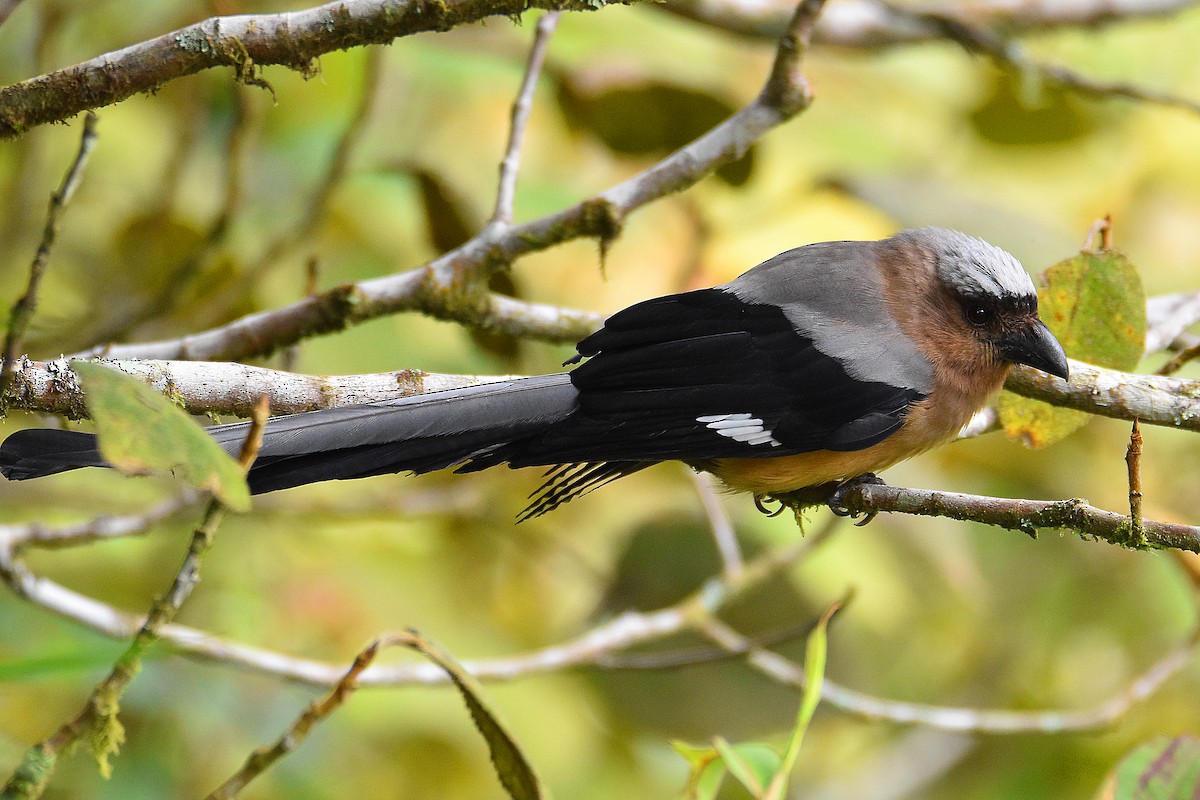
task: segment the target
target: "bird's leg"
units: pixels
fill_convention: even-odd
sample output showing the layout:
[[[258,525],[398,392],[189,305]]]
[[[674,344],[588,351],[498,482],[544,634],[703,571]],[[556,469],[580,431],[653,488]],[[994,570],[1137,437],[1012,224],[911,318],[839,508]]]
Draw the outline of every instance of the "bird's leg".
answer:
[[[848,494],[857,488],[864,485],[886,485],[885,481],[873,473],[866,473],[842,482],[829,496],[828,505],[831,511],[837,516],[857,519],[861,515],[862,519],[855,522],[856,526],[862,526],[870,522],[876,515],[877,511],[855,512],[846,507],[845,500]]]

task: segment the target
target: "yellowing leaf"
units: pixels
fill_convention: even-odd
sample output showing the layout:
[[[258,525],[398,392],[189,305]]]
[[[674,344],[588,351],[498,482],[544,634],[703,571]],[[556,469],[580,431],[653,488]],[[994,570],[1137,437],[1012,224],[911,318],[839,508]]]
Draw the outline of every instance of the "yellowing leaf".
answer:
[[[247,511],[250,505],[250,497],[244,474],[236,462],[185,413],[157,391],[140,380],[93,362],[75,361],[70,365],[80,379],[85,393],[87,408],[96,426],[100,451],[107,462],[124,473],[138,475],[148,474],[173,475],[198,488],[210,491],[226,506],[235,511]]]
[[[1140,360],[1143,352],[1146,327],[1144,291],[1137,270],[1119,250],[1085,251],[1050,267],[1045,274],[1046,287],[1039,291],[1040,315],[1070,357],[1112,369],[1132,370]],[[1057,442],[1084,425],[1091,417],[1086,413],[1057,407],[1005,392],[999,402],[1000,421],[1007,435],[1032,447],[1041,447]]]

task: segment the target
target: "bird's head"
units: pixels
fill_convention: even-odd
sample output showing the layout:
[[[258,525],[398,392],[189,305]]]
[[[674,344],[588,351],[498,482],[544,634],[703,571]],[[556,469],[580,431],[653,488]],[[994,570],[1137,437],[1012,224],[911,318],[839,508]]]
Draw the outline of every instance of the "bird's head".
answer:
[[[951,296],[961,315],[963,329],[986,351],[1002,362],[1027,365],[1065,380],[1069,379],[1068,362],[1061,345],[1038,316],[1038,296],[1031,279],[1018,260],[1007,252],[976,238],[951,230],[929,228],[911,232],[934,256],[938,281]]]

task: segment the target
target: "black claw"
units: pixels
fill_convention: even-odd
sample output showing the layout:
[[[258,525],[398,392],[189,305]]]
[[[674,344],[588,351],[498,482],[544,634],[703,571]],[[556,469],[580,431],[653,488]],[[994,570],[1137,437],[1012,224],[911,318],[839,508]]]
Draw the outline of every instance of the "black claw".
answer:
[[[768,495],[754,495],[754,503],[757,509],[763,514],[768,517],[775,517],[781,514],[786,506],[783,501]],[[770,502],[776,502],[779,504],[777,508],[773,509],[768,508],[766,504]]]
[[[856,520],[855,525],[859,527],[865,525],[875,518],[878,512],[873,510],[865,512],[852,512],[845,504],[845,497],[852,491],[861,485],[887,485],[884,481],[873,473],[868,473],[843,481],[829,497],[828,505],[832,513],[840,517],[846,517]]]

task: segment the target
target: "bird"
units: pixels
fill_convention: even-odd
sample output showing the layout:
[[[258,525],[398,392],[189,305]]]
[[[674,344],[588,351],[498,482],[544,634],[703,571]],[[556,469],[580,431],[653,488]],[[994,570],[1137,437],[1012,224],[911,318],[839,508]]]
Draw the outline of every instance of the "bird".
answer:
[[[579,342],[566,372],[517,378],[391,400],[272,417],[265,427],[261,449],[246,478],[253,494],[329,480],[453,468],[461,474],[498,466],[547,468],[545,480],[519,519],[541,515],[595,488],[663,461],[680,461],[717,477],[728,489],[767,499],[826,484],[845,486],[951,440],[1001,386],[1013,364],[1023,364],[1069,381],[1068,363],[1062,347],[1038,315],[1037,291],[1021,263],[1005,250],[956,230],[930,227],[905,230],[883,240],[818,242],[791,249],[763,262],[727,284],[648,299],[610,315],[599,329]],[[0,473],[12,481],[35,478],[85,466],[105,466],[93,434],[73,430],[25,429],[11,434],[0,447]],[[240,450],[249,422],[211,426],[205,430],[231,455]]]

